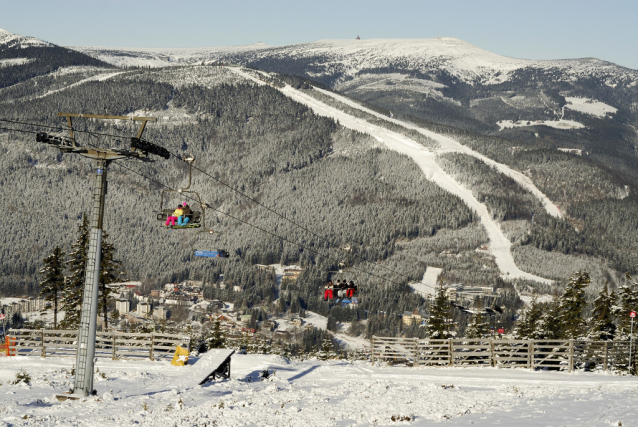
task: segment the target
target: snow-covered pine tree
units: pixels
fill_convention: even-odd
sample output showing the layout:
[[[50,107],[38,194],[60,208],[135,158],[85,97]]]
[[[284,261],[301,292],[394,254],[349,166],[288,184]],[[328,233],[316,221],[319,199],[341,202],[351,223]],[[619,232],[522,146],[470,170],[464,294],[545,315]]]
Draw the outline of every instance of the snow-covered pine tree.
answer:
[[[560,300],[541,305],[541,310],[542,314],[540,319],[536,324],[536,328],[533,332],[531,338],[536,339],[561,339],[565,337],[565,332],[562,314],[562,309]]]
[[[326,333],[323,338],[322,343],[321,351],[317,354],[317,358],[321,360],[335,359],[338,356],[332,339],[330,334]]]
[[[465,334],[467,338],[475,339],[482,338],[486,337],[490,332],[489,324],[486,320],[484,315],[480,311],[472,316],[472,320],[466,329],[466,333]]]
[[[606,281],[603,290],[593,304],[592,317],[590,323],[592,325],[589,333],[588,338],[592,340],[612,340],[616,331],[616,326],[614,323],[613,308],[614,302],[616,298],[615,293],[609,294],[608,289],[608,284]]]
[[[58,308],[62,292],[64,288],[65,278],[63,273],[64,257],[60,247],[56,246],[51,254],[44,259],[44,267],[38,272],[42,276],[42,280],[39,284],[40,290],[39,294],[46,300],[51,302],[51,308],[54,314],[54,329],[57,329],[57,320]]]
[[[65,311],[65,316],[61,324],[64,329],[75,329],[79,327],[84,284],[88,253],[89,239],[89,222],[86,214],[84,214],[82,222],[78,227],[78,236],[67,256],[67,265],[70,275],[68,279],[63,293],[64,299],[63,308]]]
[[[560,309],[560,320],[564,333],[564,337],[568,339],[574,339],[584,336],[586,324],[584,316],[584,311],[587,306],[585,295],[585,290],[591,282],[589,273],[582,271],[577,271],[570,279],[559,301]]]
[[[613,310],[616,321],[617,328],[615,338],[619,340],[629,340],[631,321],[629,314],[632,311],[638,311],[638,287],[636,282],[632,282],[632,278],[627,272],[625,285],[621,286],[618,293],[618,303]]]
[[[107,232],[103,232],[101,247],[100,272],[100,278],[99,282],[100,294],[98,305],[98,312],[102,312],[104,323],[104,330],[108,331],[108,306],[113,298],[112,297],[113,289],[106,285],[120,281],[122,278],[121,266],[122,262],[114,259],[115,250],[113,244],[108,241],[109,236]]]
[[[445,287],[440,283],[436,292],[436,296],[430,310],[430,315],[427,326],[427,330],[428,334],[431,339],[446,339],[450,336],[447,321],[449,316],[448,312],[449,308],[449,303]]]
[[[517,324],[516,335],[519,338],[530,339],[534,339],[536,331],[543,316],[543,305],[538,302],[536,296],[534,296],[528,309],[524,312],[523,317]]]

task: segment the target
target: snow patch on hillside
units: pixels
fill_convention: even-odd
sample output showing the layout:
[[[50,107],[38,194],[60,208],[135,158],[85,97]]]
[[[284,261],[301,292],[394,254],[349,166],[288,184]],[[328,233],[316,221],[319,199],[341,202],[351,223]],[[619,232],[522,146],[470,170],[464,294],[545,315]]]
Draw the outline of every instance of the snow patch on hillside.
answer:
[[[511,128],[538,126],[546,126],[558,129],[569,130],[586,128],[583,124],[572,120],[561,119],[557,120],[520,120],[516,121],[508,120],[502,120],[495,123],[499,126],[500,130]]]
[[[568,103],[563,107],[565,108],[598,117],[604,117],[611,114],[615,114],[617,112],[617,108],[611,106],[599,101],[593,99],[578,97],[564,97]]]
[[[409,286],[417,293],[425,297],[434,296],[436,292],[438,286],[437,281],[439,276],[443,270],[442,268],[432,267],[428,266],[425,272],[421,282],[417,283],[410,283]]]
[[[35,61],[35,59],[29,58],[10,58],[8,59],[0,59],[0,68],[1,68],[18,65],[22,65],[30,63],[34,61]]]

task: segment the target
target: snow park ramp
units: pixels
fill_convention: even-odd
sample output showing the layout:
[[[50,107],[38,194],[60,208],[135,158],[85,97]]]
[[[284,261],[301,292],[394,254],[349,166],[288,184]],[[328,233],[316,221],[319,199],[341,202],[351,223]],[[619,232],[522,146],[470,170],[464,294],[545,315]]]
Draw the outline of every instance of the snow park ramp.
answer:
[[[193,366],[193,372],[190,374],[188,379],[184,382],[184,386],[191,387],[195,385],[204,385],[207,381],[216,379],[217,377],[228,378],[230,377],[230,366],[231,356],[234,354],[235,350],[231,349],[215,349],[207,351]]]

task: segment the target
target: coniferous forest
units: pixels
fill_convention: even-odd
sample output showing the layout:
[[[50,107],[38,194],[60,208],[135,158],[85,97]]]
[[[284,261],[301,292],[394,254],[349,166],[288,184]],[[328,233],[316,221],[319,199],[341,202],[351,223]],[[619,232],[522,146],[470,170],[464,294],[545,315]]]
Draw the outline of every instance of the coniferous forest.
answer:
[[[403,328],[400,316],[405,310],[448,311],[460,334],[481,335],[483,320],[471,319],[413,292],[408,284],[421,281],[427,266],[443,267],[439,281],[444,284],[462,283],[498,289],[497,303],[507,310],[499,322],[511,328],[521,313],[520,291],[560,294],[571,290],[569,277],[583,266],[590,266],[591,278],[581,290],[586,299],[577,315],[582,319],[604,310],[594,304],[606,280],[610,294],[621,286],[620,272],[636,273],[633,251],[637,245],[635,183],[592,159],[558,151],[550,135],[536,142],[498,137],[404,116],[423,127],[447,135],[492,158],[528,174],[537,186],[567,213],[565,220],[546,215],[538,200],[518,184],[476,158],[454,153],[441,154],[437,160],[443,169],[473,192],[514,243],[513,252],[518,265],[527,271],[557,280],[554,286],[504,282],[491,256],[476,250],[489,242],[476,214],[457,198],[426,179],[421,170],[408,158],[381,147],[373,137],[343,127],[284,96],[275,88],[287,84],[312,93],[311,81],[293,76],[273,76],[270,86],[255,85],[225,67],[205,66],[121,70],[82,61],[66,71],[34,70],[0,89],[3,118],[43,126],[52,134],[65,134],[58,112],[101,113],[157,117],[146,127],[144,138],[170,150],[171,160],[156,158],[154,163],[119,161],[110,166],[105,225],[114,271],[104,283],[126,278],[143,281],[145,289],[155,289],[170,281],[203,280],[205,297],[232,301],[246,311],[277,300],[279,311],[299,313],[309,310],[328,316],[328,323],[365,321],[365,334],[424,336],[433,334],[422,327]],[[8,125],[0,134],[0,185],[3,195],[0,205],[17,220],[0,222],[0,231],[5,238],[0,261],[0,294],[5,295],[35,295],[42,287],[50,300],[66,300],[64,327],[76,325],[85,214],[89,209],[91,162],[36,142],[33,134],[10,130]],[[191,186],[211,208],[206,209],[206,227],[219,232],[214,234],[168,230],[156,218],[162,189],[188,186],[188,167],[179,156],[196,156]],[[320,297],[327,272],[336,269],[343,256],[339,247],[353,246],[357,279],[366,296],[356,310],[326,303]],[[129,122],[107,123],[89,119],[75,119],[78,142],[128,148],[129,138],[138,130]],[[298,282],[278,289],[273,276],[255,269],[254,264],[298,264],[305,270]],[[330,101],[352,114],[408,136],[432,150],[438,145],[427,137]],[[223,247],[232,255],[225,261],[194,258],[192,250]],[[188,193],[162,201],[167,209],[187,200],[196,211],[202,209]],[[57,263],[68,268],[67,282],[61,290]],[[582,325],[568,326],[570,336],[585,333]],[[558,302],[543,305],[544,311],[559,310]],[[228,285],[224,290],[215,285],[222,276]],[[524,317],[534,319],[535,302]],[[33,133],[39,126],[21,125]],[[312,94],[328,103],[326,95]],[[101,309],[110,303],[105,296]]]

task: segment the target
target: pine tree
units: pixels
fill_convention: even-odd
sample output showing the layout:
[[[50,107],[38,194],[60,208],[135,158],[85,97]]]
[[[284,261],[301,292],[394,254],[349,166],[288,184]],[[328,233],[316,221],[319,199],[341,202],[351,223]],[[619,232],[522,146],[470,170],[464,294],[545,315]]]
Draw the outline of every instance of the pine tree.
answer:
[[[39,284],[40,288],[40,295],[46,300],[52,302],[52,307],[54,315],[54,329],[57,329],[57,321],[58,307],[60,300],[61,294],[64,288],[65,278],[63,272],[64,257],[60,247],[56,246],[51,254],[44,259],[44,266],[39,272],[43,279]]]
[[[473,339],[483,338],[490,333],[489,323],[485,321],[485,316],[480,312],[472,316],[472,322],[468,326],[466,330],[466,337]]]
[[[612,311],[613,307],[613,303],[616,298],[615,293],[609,295],[607,282],[606,282],[602,291],[598,297],[594,302],[591,321],[592,327],[587,337],[592,340],[612,340],[616,331],[616,327],[613,321],[614,320]]]
[[[65,310],[65,317],[61,324],[64,329],[75,329],[79,327],[82,301],[88,255],[89,239],[89,222],[86,214],[84,214],[82,223],[78,227],[78,236],[75,242],[71,247],[71,251],[67,256],[67,264],[70,274],[63,293],[64,299],[63,309]]]
[[[541,305],[541,310],[542,314],[540,320],[536,323],[536,328],[533,332],[531,338],[536,339],[549,339],[551,340],[562,339],[566,336],[562,314],[561,301],[554,301],[549,303]]]
[[[221,325],[219,320],[216,320],[214,325],[212,338],[209,339],[208,344],[208,349],[215,348],[225,348],[225,338],[224,334],[221,329]]]
[[[336,352],[334,344],[329,334],[325,334],[324,339],[323,337],[321,351],[317,354],[317,358],[321,360],[334,359],[338,356]]]
[[[100,295],[98,306],[98,312],[102,311],[104,323],[104,331],[108,330],[108,306],[112,300],[113,289],[106,285],[117,282],[121,280],[121,266],[122,262],[114,259],[114,254],[115,250],[113,245],[108,241],[109,235],[105,231],[103,234],[101,246],[100,275],[99,283]]]
[[[434,303],[431,308],[429,320],[427,326],[427,331],[430,338],[435,339],[445,339],[449,337],[449,333],[447,321],[448,317],[449,303],[445,287],[441,284],[440,284],[435,297]]]
[[[631,283],[631,277],[628,273],[626,276],[626,284],[620,287],[618,297],[618,305],[614,307],[613,311],[616,319],[617,329],[615,338],[621,340],[629,340],[631,321],[629,314],[632,311],[638,311],[638,296],[637,283],[635,282]]]
[[[542,320],[543,314],[543,305],[538,302],[536,296],[534,296],[528,309],[524,313],[524,315],[517,325],[516,334],[518,338],[533,339],[539,326],[539,322]]]
[[[585,329],[584,311],[587,306],[585,295],[585,289],[591,282],[589,274],[583,271],[579,271],[571,277],[559,302],[560,306],[560,319],[565,338],[572,339],[583,336]]]

